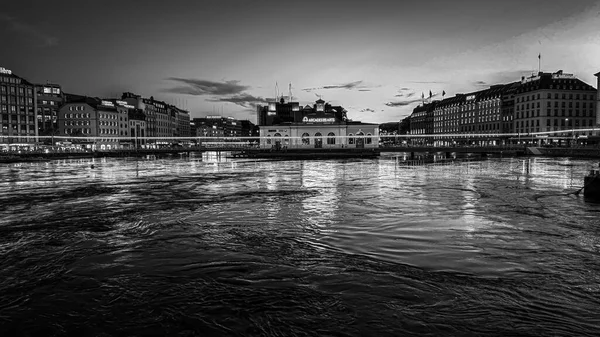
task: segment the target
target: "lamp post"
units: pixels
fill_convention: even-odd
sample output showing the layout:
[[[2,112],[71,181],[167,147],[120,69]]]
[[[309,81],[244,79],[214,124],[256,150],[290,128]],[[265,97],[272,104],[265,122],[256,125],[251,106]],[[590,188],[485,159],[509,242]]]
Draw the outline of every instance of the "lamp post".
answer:
[[[569,120],[567,117],[565,120],[565,130],[568,130],[569,126]],[[569,135],[567,131],[567,133],[567,138]],[[570,145],[569,143],[571,142],[568,142],[568,145]]]

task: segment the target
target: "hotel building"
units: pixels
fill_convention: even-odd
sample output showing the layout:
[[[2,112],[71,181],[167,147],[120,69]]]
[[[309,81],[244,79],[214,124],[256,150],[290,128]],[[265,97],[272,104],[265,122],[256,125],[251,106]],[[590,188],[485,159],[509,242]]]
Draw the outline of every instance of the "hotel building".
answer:
[[[298,102],[285,102],[282,97],[279,102],[271,102],[266,106],[258,106],[257,110],[260,133],[260,148],[279,148],[284,147],[293,148],[375,148],[379,146],[378,141],[379,129],[378,124],[369,124],[347,120],[346,110],[340,106],[333,106],[320,99],[311,106],[307,105],[302,108]]]
[[[539,73],[528,78],[522,77],[521,81],[506,84],[494,85],[489,88],[467,94],[460,94],[440,101],[436,101],[416,107],[410,117],[410,134],[445,135],[432,138],[413,138],[414,142],[432,145],[497,145],[504,144],[512,138],[535,140],[541,144],[545,142],[543,137],[531,137],[530,133],[592,128],[598,125],[596,107],[597,94],[596,89],[578,79],[573,74],[566,74],[559,70],[554,73]],[[583,135],[591,135],[592,131],[577,133]],[[567,136],[555,132],[552,136]],[[504,136],[500,134],[517,134],[517,136]],[[478,139],[477,135],[486,135]]]
[[[543,73],[527,78],[523,77],[515,94],[515,108],[514,129],[516,133],[525,133],[587,128],[596,127],[596,89],[580,80],[572,74],[565,74],[560,70],[555,73]],[[591,131],[586,134],[591,135]]]
[[[37,109],[37,102],[35,98],[35,85],[16,75],[10,70],[0,67],[0,123],[1,127],[0,136],[0,149],[5,150],[17,150],[21,148],[33,148],[36,144],[38,132],[38,127],[35,112]]]

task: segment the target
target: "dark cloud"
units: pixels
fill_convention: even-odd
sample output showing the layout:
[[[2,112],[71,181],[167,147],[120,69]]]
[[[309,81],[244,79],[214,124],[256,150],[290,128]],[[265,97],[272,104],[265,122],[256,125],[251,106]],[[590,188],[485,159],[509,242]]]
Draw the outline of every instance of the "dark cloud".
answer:
[[[360,112],[375,112],[375,110],[370,108],[364,108],[366,109],[361,109]]]
[[[246,93],[241,94],[228,97],[222,97],[207,99],[207,101],[214,102],[226,102],[235,104],[245,108],[251,109],[255,108],[259,104],[265,104],[267,101],[267,99],[261,97],[257,97]]]
[[[405,87],[398,89],[401,91],[408,91],[412,89]]]
[[[189,79],[172,77],[167,79],[176,82],[181,85],[169,89],[163,90],[166,92],[200,96],[205,95],[221,96],[224,95],[237,95],[241,94],[246,90],[250,88],[250,86],[240,85],[239,81],[235,80],[220,82],[198,79]]]
[[[8,27],[8,29],[27,36],[36,40],[41,43],[40,47],[49,47],[56,46],[59,40],[57,37],[48,35],[44,31],[33,26],[29,25],[3,13],[0,13],[0,22],[5,23]]]
[[[475,81],[473,84],[476,86],[488,86],[488,84],[484,81]]]
[[[308,92],[316,90],[329,89],[346,89],[348,90],[357,89],[360,91],[369,91],[369,86],[362,85],[363,81],[361,79],[360,81],[356,81],[343,84],[335,85],[326,85],[321,87],[305,88],[301,90]]]

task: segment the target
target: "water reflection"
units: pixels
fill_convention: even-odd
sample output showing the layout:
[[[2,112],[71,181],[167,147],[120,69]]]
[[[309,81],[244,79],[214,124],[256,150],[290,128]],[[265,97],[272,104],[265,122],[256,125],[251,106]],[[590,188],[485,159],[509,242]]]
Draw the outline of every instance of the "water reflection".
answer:
[[[29,327],[42,326],[46,335],[82,334],[83,324],[93,334],[136,335],[142,329],[167,336],[181,333],[183,316],[192,327],[186,333],[212,332],[216,335],[338,334],[351,336],[392,334],[467,335],[512,335],[521,333],[593,335],[600,327],[597,322],[600,238],[597,216],[600,206],[567,193],[580,186],[591,161],[542,158],[504,158],[404,166],[392,156],[371,160],[307,161],[187,160],[178,158],[69,160],[17,165],[0,165],[0,200],[0,304],[0,331],[4,322],[19,322],[16,332],[2,335],[36,335]],[[313,330],[316,321],[322,330]]]

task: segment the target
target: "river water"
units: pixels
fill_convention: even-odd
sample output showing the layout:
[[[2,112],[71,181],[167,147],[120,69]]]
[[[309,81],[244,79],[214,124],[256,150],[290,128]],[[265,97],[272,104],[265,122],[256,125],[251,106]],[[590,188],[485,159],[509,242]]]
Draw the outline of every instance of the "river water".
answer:
[[[403,335],[458,336],[518,335],[527,336],[597,336],[600,331],[600,206],[574,194],[594,161],[563,158],[499,158],[442,165],[405,166],[390,153],[376,160],[294,161],[248,161],[205,156],[203,160],[167,159],[90,159],[0,165],[0,336],[144,336],[149,335],[194,336],[395,336]]]

